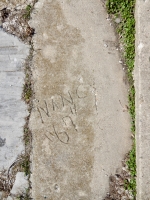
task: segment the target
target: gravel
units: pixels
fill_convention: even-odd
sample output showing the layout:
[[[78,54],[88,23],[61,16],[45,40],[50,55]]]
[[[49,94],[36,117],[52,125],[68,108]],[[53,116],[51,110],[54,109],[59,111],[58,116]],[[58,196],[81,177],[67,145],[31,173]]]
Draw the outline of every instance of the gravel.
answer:
[[[35,2],[34,0],[13,0],[10,4],[6,3],[6,1],[2,1],[0,4],[0,25],[4,30],[5,31],[11,34],[16,36],[25,42],[30,43],[32,36],[34,33],[34,29],[29,26],[28,21],[30,17],[30,11],[27,10],[27,7],[30,6],[32,10],[32,8]]]

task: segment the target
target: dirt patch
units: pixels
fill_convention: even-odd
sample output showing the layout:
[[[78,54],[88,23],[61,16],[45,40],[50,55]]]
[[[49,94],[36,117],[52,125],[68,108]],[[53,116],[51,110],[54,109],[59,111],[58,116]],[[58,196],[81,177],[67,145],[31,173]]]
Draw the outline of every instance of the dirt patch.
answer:
[[[34,34],[34,29],[30,27],[28,23],[29,13],[30,11],[26,9],[21,10],[17,10],[11,11],[10,9],[4,8],[4,9],[0,11],[2,24],[2,28],[7,32],[11,34],[16,36],[22,40],[26,42],[30,42],[33,34]]]
[[[7,2],[3,0],[0,4],[0,25],[3,30],[11,34],[16,36],[22,40],[22,41],[30,43],[31,41],[32,36],[34,33],[34,29],[29,26],[28,22],[30,18],[30,14],[36,1],[37,0],[13,0],[8,3]]]
[[[116,174],[111,176],[110,175],[109,182],[110,180],[109,185],[109,192],[107,194],[106,198],[103,200],[132,200],[133,198],[134,197],[130,194],[129,190],[126,190],[125,187],[126,182],[129,182],[131,180],[131,176],[126,163],[128,159],[128,155],[127,154],[125,160],[122,161],[122,166],[123,166],[121,171],[117,170],[116,169]]]

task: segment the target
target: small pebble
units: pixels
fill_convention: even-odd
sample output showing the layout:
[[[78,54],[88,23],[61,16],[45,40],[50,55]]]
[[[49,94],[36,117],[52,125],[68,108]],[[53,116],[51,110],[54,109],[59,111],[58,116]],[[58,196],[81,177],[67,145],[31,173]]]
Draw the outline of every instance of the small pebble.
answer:
[[[120,18],[116,18],[115,21],[116,23],[120,23],[121,22]]]
[[[58,189],[58,185],[57,184],[54,186],[55,190],[57,190]]]

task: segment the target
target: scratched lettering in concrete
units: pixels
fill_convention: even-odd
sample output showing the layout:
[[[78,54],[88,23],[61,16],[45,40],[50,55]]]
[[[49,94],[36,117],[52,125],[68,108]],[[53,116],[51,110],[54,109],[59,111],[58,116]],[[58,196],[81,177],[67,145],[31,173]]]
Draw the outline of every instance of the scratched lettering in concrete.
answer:
[[[78,132],[78,124],[76,119],[78,116],[78,110],[82,109],[86,109],[87,105],[81,106],[79,102],[84,102],[84,101],[89,95],[92,97],[93,101],[93,108],[94,106],[96,111],[97,109],[95,103],[95,89],[92,88],[94,87],[89,86],[85,86],[82,84],[77,87],[73,92],[69,91],[65,94],[56,94],[52,96],[48,99],[41,101],[43,102],[36,101],[35,105],[35,109],[37,112],[40,119],[39,123],[43,123],[46,128],[46,133],[44,133],[45,137],[51,142],[55,142],[58,141],[64,144],[69,144],[70,140],[70,134],[72,134],[72,132]],[[52,119],[56,119],[57,117],[57,123]],[[60,128],[61,125],[61,130]]]

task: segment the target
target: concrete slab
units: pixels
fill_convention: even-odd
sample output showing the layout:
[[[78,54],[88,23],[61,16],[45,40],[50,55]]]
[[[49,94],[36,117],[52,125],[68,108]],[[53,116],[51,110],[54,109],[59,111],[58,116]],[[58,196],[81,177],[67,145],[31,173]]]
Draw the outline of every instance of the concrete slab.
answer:
[[[150,43],[150,5],[150,1],[146,0],[141,1],[137,0],[136,3],[136,54],[135,71],[134,75],[135,79],[136,97],[136,138],[137,148],[136,152],[137,162],[137,200],[149,200],[150,198],[150,142],[150,122],[149,124],[150,118],[150,89],[149,85],[150,79],[150,47],[149,49]]]
[[[117,42],[113,27],[110,26],[110,22],[106,20],[107,16],[102,1],[90,0],[39,0],[32,15],[31,26],[35,28],[36,33],[33,38],[34,51],[33,64],[33,75],[35,96],[34,107],[31,114],[30,125],[33,135],[32,176],[32,193],[33,199],[74,200],[102,200],[106,195],[109,190],[109,176],[115,173],[117,169],[121,167],[121,161],[125,155],[131,148],[130,129],[130,120],[129,113],[123,108],[127,103],[127,85],[125,85],[123,68],[119,61],[119,54],[116,49]]]
[[[22,93],[24,81],[24,69],[23,64],[25,59],[29,53],[29,46],[22,43],[15,37],[7,34],[0,29],[0,39],[1,37],[0,44],[0,171],[4,169],[8,169],[10,166],[16,159],[24,150],[24,145],[22,140],[23,136],[23,127],[25,123],[25,118],[28,114],[27,107],[22,99]]]

